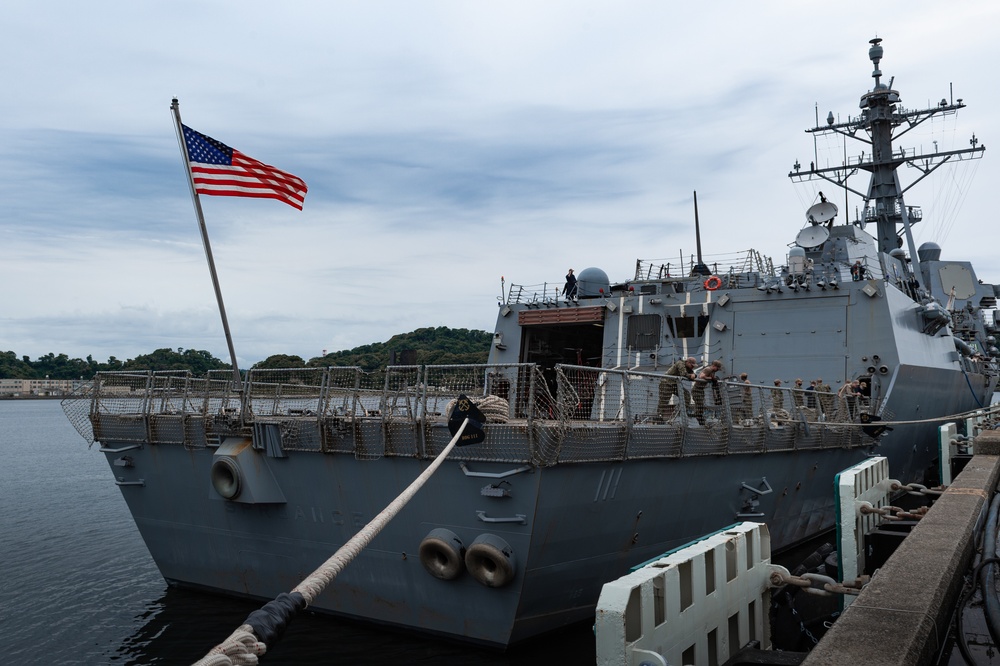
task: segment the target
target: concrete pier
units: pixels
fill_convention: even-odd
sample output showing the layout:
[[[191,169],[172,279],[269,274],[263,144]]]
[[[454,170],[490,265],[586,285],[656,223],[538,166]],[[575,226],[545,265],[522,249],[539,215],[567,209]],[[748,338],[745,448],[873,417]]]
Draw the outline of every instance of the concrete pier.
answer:
[[[973,458],[861,593],[803,661],[804,666],[858,665],[913,666],[933,663],[942,647],[962,584],[963,574],[971,567],[977,524],[984,519],[990,500],[1000,478],[1000,431],[985,431],[976,438]]]

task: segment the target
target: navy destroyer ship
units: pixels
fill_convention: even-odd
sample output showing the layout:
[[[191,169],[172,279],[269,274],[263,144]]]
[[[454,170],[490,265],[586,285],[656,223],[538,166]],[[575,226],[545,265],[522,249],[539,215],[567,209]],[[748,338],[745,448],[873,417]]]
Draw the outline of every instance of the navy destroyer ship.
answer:
[[[859,115],[806,130],[863,143],[861,154],[832,166],[796,164],[789,176],[795,181],[819,179],[859,195],[863,207],[856,221],[846,222],[825,195],[808,208],[804,223],[789,222],[790,248],[782,262],[751,251],[727,263],[699,258],[690,265],[640,260],[627,280],[611,281],[600,268],[585,268],[565,295],[544,287],[510,286],[501,298],[488,364],[459,366],[393,366],[376,373],[343,367],[248,371],[238,383],[229,371],[198,378],[176,373],[101,373],[89,392],[64,401],[65,412],[85,438],[100,445],[149,551],[169,584],[265,600],[292,589],[392,500],[449,443],[448,412],[460,394],[475,399],[486,418],[483,443],[455,449],[426,486],[317,599],[311,609],[499,648],[592,616],[602,585],[640,562],[742,519],[766,521],[774,550],[790,546],[833,526],[835,473],[873,454],[888,456],[896,480],[923,483],[935,460],[937,426],[989,403],[997,383],[996,287],[980,282],[970,262],[952,259],[931,242],[915,249],[911,228],[922,220],[921,209],[904,203],[900,166],[911,166],[920,179],[950,161],[980,158],[985,148],[975,140],[964,150],[924,153],[895,144],[911,128],[964,107],[961,99],[911,111],[879,69],[883,49],[876,38],[869,47],[875,85],[862,96]],[[867,189],[854,190],[854,175],[869,178]],[[722,371],[702,370],[721,359]]]

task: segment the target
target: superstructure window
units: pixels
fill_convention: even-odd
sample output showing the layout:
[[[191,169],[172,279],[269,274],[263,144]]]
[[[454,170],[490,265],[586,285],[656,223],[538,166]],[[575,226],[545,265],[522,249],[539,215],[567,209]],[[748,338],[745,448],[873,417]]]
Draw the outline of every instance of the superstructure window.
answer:
[[[709,322],[709,317],[706,315],[698,315],[698,337],[703,337]]]
[[[696,318],[691,316],[685,316],[667,317],[667,325],[671,337],[676,338],[690,338],[703,336],[709,322],[709,317],[706,315],[700,315]],[[696,323],[697,325],[697,334],[696,331]]]
[[[643,350],[654,349],[660,344],[661,330],[661,316],[657,314],[634,314],[627,317],[627,343],[630,348],[636,350]]]
[[[679,338],[687,338],[694,337],[694,318],[687,316],[680,316],[678,317],[669,317],[668,322],[672,337]]]

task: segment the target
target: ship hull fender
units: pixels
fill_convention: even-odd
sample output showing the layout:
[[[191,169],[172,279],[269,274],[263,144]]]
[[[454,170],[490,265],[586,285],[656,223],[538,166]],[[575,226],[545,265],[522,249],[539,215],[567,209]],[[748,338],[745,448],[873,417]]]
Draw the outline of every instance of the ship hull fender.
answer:
[[[444,528],[435,528],[421,542],[419,548],[419,558],[422,565],[429,574],[441,580],[454,580],[463,572],[466,549],[460,538],[453,532]]]
[[[513,549],[507,542],[498,536],[491,534],[482,534],[475,539],[468,549],[465,555],[465,565],[471,575],[484,586],[496,588],[506,586],[516,576],[516,561]]]

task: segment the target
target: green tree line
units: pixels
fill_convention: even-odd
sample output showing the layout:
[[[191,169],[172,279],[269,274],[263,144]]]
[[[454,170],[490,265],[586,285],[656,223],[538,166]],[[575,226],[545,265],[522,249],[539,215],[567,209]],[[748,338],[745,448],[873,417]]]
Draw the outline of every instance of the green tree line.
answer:
[[[393,361],[397,364],[442,364],[483,363],[487,361],[492,335],[485,331],[439,327],[418,329],[412,332],[396,335],[385,342],[375,343],[306,360],[297,355],[277,354],[251,366],[255,368],[282,368],[340,366],[359,366],[367,370],[378,370]],[[164,348],[123,361],[112,356],[104,363],[95,360],[89,355],[84,359],[70,358],[65,354],[50,353],[33,360],[26,356],[19,357],[12,351],[0,352],[0,378],[39,379],[68,379],[89,378],[100,371],[189,370],[196,376],[202,376],[210,370],[230,368],[228,364],[204,350]]]
[[[307,360],[300,357],[281,354],[271,356],[253,366],[253,368],[284,368],[346,366],[357,366],[367,370],[377,370],[392,364],[436,365],[459,364],[479,364],[487,362],[493,334],[484,331],[463,329],[452,329],[444,326],[435,328],[421,328],[409,333],[395,335],[387,341],[360,346],[350,350],[334,352]]]

